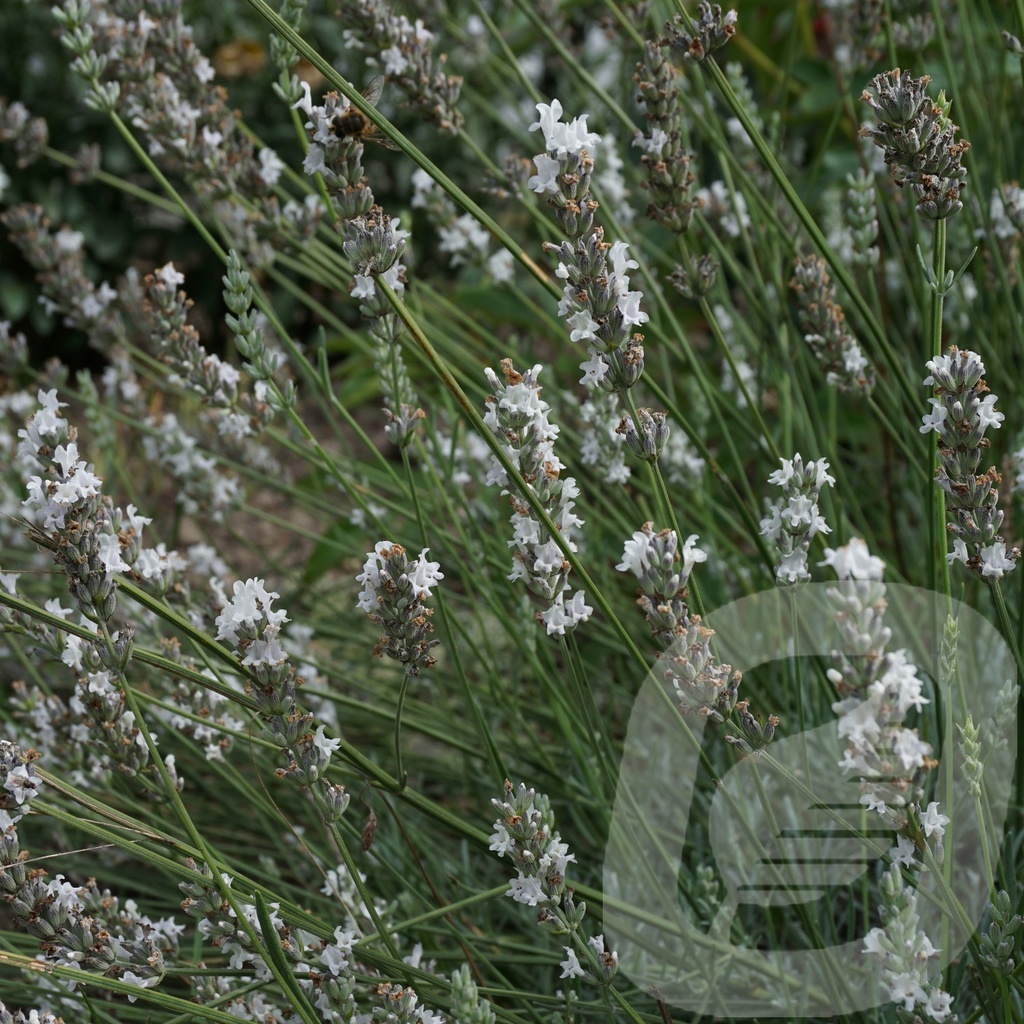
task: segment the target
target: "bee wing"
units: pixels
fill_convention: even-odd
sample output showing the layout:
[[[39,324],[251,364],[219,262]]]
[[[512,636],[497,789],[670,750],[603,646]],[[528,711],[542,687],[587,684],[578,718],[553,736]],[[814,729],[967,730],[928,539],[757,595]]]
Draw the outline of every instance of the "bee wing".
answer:
[[[384,77],[379,75],[372,78],[363,90],[361,94],[371,105],[376,106],[381,94],[384,83]]]
[[[364,141],[369,141],[391,150],[400,151],[400,147],[398,146],[388,138],[380,133],[379,130],[375,130],[373,134],[364,138]]]

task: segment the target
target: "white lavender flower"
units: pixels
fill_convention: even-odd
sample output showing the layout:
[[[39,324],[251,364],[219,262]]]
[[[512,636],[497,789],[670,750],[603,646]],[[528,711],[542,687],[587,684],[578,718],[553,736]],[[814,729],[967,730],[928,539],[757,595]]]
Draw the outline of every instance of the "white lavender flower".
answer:
[[[491,389],[484,420],[530,489],[544,507],[571,551],[577,550],[572,535],[583,522],[572,510],[579,492],[574,477],[560,477],[563,466],[553,450],[559,428],[548,420],[550,406],[540,398],[539,365],[521,375],[507,358],[500,363],[504,372],[504,384],[491,369],[485,370]],[[523,579],[531,590],[550,604],[540,616],[549,635],[561,635],[588,619],[593,609],[585,604],[583,591],[570,592],[570,567],[558,544],[533,514],[517,484],[511,480],[496,459],[486,482],[501,485],[514,511],[510,519],[515,534],[509,544],[515,553],[510,580]]]
[[[842,548],[826,550],[824,564],[832,567],[843,584],[828,590],[843,645],[833,653],[833,667],[826,673],[841,697],[832,706],[839,718],[837,734],[848,742],[840,767],[859,776],[862,792],[861,803],[879,813],[896,830],[906,826],[909,809],[917,805],[922,793],[921,778],[929,763],[932,747],[902,723],[911,710],[919,710],[930,701],[924,694],[924,683],[906,650],[886,651],[891,632],[884,622],[886,588],[882,582],[884,562],[871,554],[862,540],[855,537]],[[930,823],[938,805],[925,813]]]
[[[402,663],[411,676],[435,664],[435,659],[428,652],[439,642],[428,638],[434,631],[429,619],[434,612],[423,604],[431,597],[431,590],[445,575],[439,571],[440,562],[427,560],[428,549],[423,549],[418,558],[409,560],[403,546],[382,539],[368,555],[362,572],[356,579],[364,585],[357,606],[385,631],[374,651],[379,657],[385,655]]]
[[[506,779],[503,799],[493,799],[492,803],[498,812],[489,848],[501,857],[508,856],[517,872],[517,877],[511,880],[507,894],[517,902],[533,907],[558,907],[567,889],[566,870],[575,858],[554,828],[554,819],[548,798],[521,783],[517,789]]]
[[[284,610],[273,610],[271,606],[280,594],[267,591],[261,579],[251,578],[243,582],[237,580],[233,586],[233,596],[216,618],[217,639],[227,640],[243,657],[242,663],[251,666],[282,664],[287,656],[276,639],[281,627],[288,619]]]
[[[636,382],[643,370],[642,336],[632,330],[648,320],[648,314],[641,309],[642,292],[630,289],[629,270],[638,268],[638,263],[627,256],[628,244],[621,241],[607,245],[601,227],[594,227],[594,214],[598,205],[589,192],[594,163],[589,151],[599,143],[601,138],[587,129],[587,115],[581,115],[566,123],[561,121],[562,107],[556,98],[551,104],[537,103],[539,118],[529,130],[542,129],[547,152],[534,158],[538,172],[527,184],[537,192],[548,193],[559,225],[568,239],[558,244],[545,241],[543,249],[558,255],[557,276],[566,282],[558,310],[570,329],[570,342],[584,341],[588,344],[589,359],[582,364],[584,384],[594,383],[609,391],[624,391]]]
[[[639,587],[637,602],[643,612],[654,635],[668,645],[690,626],[690,614],[686,603],[688,596],[687,583],[693,567],[707,559],[707,553],[696,546],[697,535],[689,535],[681,549],[675,531],[667,529],[655,534],[652,523],[647,522],[626,541],[621,562],[614,567],[620,572],[630,572],[636,577]]]
[[[929,399],[932,411],[922,418],[921,433],[936,432],[940,464],[935,479],[946,496],[947,528],[954,539],[953,549],[946,557],[949,562],[960,561],[974,574],[988,580],[997,580],[1013,569],[1020,554],[1018,549],[1008,549],[998,531],[1005,515],[998,505],[999,493],[995,486],[1002,478],[994,466],[984,473],[978,473],[982,450],[991,444],[985,436],[988,427],[999,428],[1005,416],[994,409],[996,396],[989,392],[982,375],[986,372],[981,359],[975,352],[951,347],[948,353],[927,362],[929,375],[923,382],[934,387],[936,395]]]
[[[882,980],[892,1001],[898,1003],[907,1014],[914,1013],[917,1020],[926,1019],[940,1024],[950,1018],[953,997],[929,978],[929,962],[941,953],[919,927],[920,919],[917,910],[917,895],[913,887],[903,884],[899,864],[893,863],[882,880],[884,927],[873,927],[864,938],[864,952],[880,962]]]
[[[807,567],[807,554],[811,540],[817,533],[830,533],[830,528],[820,514],[817,503],[821,488],[826,485],[832,486],[835,481],[827,472],[829,465],[825,458],[805,463],[798,452],[792,460],[782,459],[782,468],[769,475],[768,483],[782,487],[784,501],[770,506],[767,516],[760,521],[761,533],[776,544],[780,558],[775,570],[777,584],[787,586],[809,581],[811,577]]]

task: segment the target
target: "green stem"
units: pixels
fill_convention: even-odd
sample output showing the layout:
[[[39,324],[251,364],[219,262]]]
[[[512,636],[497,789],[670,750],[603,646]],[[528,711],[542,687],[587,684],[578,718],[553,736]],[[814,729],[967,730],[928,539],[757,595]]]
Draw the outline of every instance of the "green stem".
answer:
[[[990,585],[1003,635],[1010,647],[1016,668],[1018,688],[1017,734],[1016,768],[1016,800],[1018,805],[1024,805],[1024,740],[1024,664],[1016,632],[1011,621],[1000,582],[996,580]]]
[[[397,701],[394,726],[394,742],[396,762],[396,777],[398,781],[398,787],[395,792],[400,795],[405,789],[407,784],[407,774],[404,769],[403,764],[401,740],[401,726],[404,707],[410,681],[413,675],[407,667],[403,675]]]
[[[946,219],[937,219],[934,226],[933,250],[933,267],[934,277],[930,315],[929,358],[936,358],[941,355],[944,299],[944,286],[946,254]],[[945,492],[937,485],[929,489],[932,508],[933,556],[937,558],[938,573],[937,586],[947,599],[947,604],[951,595],[950,566],[947,557],[947,544]],[[938,471],[941,460],[939,449],[935,444],[932,457],[932,469],[933,475]]]
[[[367,913],[374,926],[378,936],[384,944],[389,954],[397,963],[401,963],[401,957],[388,930],[381,919],[372,898],[355,863],[344,837],[336,824],[331,824],[329,827],[352,882],[357,891]]]

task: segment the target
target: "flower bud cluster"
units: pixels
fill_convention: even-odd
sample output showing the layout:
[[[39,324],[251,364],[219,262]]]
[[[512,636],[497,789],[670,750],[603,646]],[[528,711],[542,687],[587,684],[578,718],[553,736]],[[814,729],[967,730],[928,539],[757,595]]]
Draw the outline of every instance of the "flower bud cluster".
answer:
[[[265,424],[276,410],[275,403],[283,402],[287,406],[293,406],[296,398],[294,382],[289,381],[281,388],[270,388],[267,384],[285,360],[282,351],[266,347],[260,315],[253,306],[253,295],[249,272],[245,270],[237,252],[233,249],[228,252],[226,275],[222,277],[224,301],[230,311],[225,317],[225,323],[234,336],[236,347],[245,361],[243,367],[255,381],[255,401],[248,395],[242,396],[238,401],[255,422]]]
[[[586,114],[575,117],[571,122],[561,122],[563,107],[556,97],[550,104],[538,103],[536,107],[540,119],[530,125],[529,131],[541,130],[545,140],[545,152],[532,158],[538,172],[528,180],[528,188],[540,194],[551,194],[549,202],[554,208],[557,220],[564,233],[575,240],[593,229],[593,214],[597,208],[596,200],[590,198],[590,184],[594,166],[590,153],[601,141],[600,136],[588,130]]]
[[[267,592],[263,580],[252,578],[244,582],[236,581],[233,586],[231,599],[224,602],[216,621],[216,640],[226,640],[241,658],[241,664],[251,669],[261,685],[271,688],[286,684],[289,676],[288,657],[278,639],[281,626],[289,620],[284,610],[274,610],[271,605],[280,596],[275,592]]]
[[[196,392],[208,403],[223,407],[232,407],[238,399],[239,370],[214,355],[208,354],[199,339],[199,332],[187,322],[187,314],[192,302],[179,287],[184,281],[184,275],[176,270],[173,263],[168,263],[144,279],[146,294],[144,309],[149,313],[150,326],[160,359],[172,369],[169,383]]]
[[[113,4],[105,0],[88,3],[68,0],[51,11],[61,27],[63,42],[75,56],[72,69],[89,84],[86,102],[95,108],[115,111],[142,136],[151,157],[168,175],[183,178],[201,199],[211,204],[220,223],[232,236],[232,246],[246,253],[249,262],[265,266],[273,261],[275,248],[289,247],[317,226],[311,211],[292,203],[282,213],[277,198],[270,194],[285,166],[272,149],[257,150],[255,142],[241,130],[226,90],[213,84],[214,68],[194,42],[191,27],[183,21],[181,0],[170,0],[145,6]]]
[[[843,216],[849,231],[852,261],[859,266],[872,268],[878,266],[881,254],[877,242],[879,228],[875,196],[874,175],[861,168],[855,173],[847,176],[846,181],[848,186],[843,207]]]
[[[708,554],[696,546],[697,535],[690,535],[680,550],[677,534],[670,528],[655,534],[652,523],[647,523],[625,543],[622,560],[615,568],[621,572],[632,572],[639,584],[637,601],[656,640],[666,648],[658,654],[659,668],[675,691],[680,713],[684,715],[695,713],[716,723],[723,723],[737,707],[738,689],[742,676],[728,665],[720,663],[710,649],[714,631],[702,625],[700,616],[689,613],[687,581],[694,566],[706,560]],[[747,753],[763,748],[772,739],[778,719],[773,716],[764,730],[746,710],[748,704],[744,701],[739,718],[741,730],[752,738],[749,743],[738,737],[726,737]]]
[[[47,962],[91,974],[118,979],[145,989],[159,984],[166,971],[165,958],[175,958],[182,927],[169,918],[154,920],[140,913],[132,900],[123,904],[108,890],[100,890],[94,880],[76,887],[59,874],[47,883],[44,871],[25,867],[29,851],[21,849],[17,825],[28,812],[30,800],[37,794],[40,781],[36,775],[31,758],[9,740],[0,740],[0,776],[4,781],[0,805],[0,903],[38,942]]]
[[[146,416],[143,422],[148,429],[141,439],[145,456],[173,481],[175,502],[184,513],[191,515],[201,512],[215,522],[219,522],[244,499],[244,491],[238,476],[228,470],[216,459],[202,450],[198,442],[173,413],[166,412],[153,416]]]
[[[221,592],[219,596],[221,609],[216,618],[216,639],[228,641],[247,673],[246,692],[255,699],[265,738],[283,749],[287,766],[276,770],[276,775],[311,790],[322,817],[331,820],[338,814],[338,788],[324,778],[332,753],[338,749],[341,740],[327,740],[322,724],[313,732],[314,715],[299,709],[296,690],[302,682],[279,640],[280,627],[289,620],[285,612],[271,607],[280,594],[267,591],[261,578],[234,582],[231,599]]]
[[[140,550],[143,527],[152,520],[138,515],[130,504],[126,513],[114,508],[109,499],[102,495],[102,481],[79,456],[74,431],[60,415],[61,404],[54,389],[37,393],[41,407],[20,432],[19,458],[43,468],[46,476],[32,476],[27,483],[29,496],[22,504],[38,528],[48,537],[49,545],[68,578],[69,589],[83,615],[93,622],[107,622],[113,615],[116,603],[117,574],[129,571]]]
[[[11,333],[11,321],[0,321],[0,373],[7,377],[12,382],[18,381],[29,373],[29,354],[27,340],[24,334],[20,332]]]
[[[506,779],[502,799],[491,799],[498,814],[489,848],[501,857],[508,855],[517,873],[506,894],[518,902],[531,907],[556,908],[562,904],[567,892],[566,868],[575,858],[554,828],[554,818],[548,798],[521,783],[517,789]]]
[[[984,764],[981,758],[981,731],[979,726],[974,723],[972,716],[968,715],[963,725],[957,725],[960,734],[959,749],[961,761],[961,771],[968,785],[968,790],[974,798],[980,797]]]
[[[895,50],[908,51],[920,59],[936,37],[936,27],[933,14],[929,11],[921,13],[906,13],[901,17],[891,19],[891,32]]]
[[[648,409],[638,409],[635,420],[629,416],[624,417],[616,429],[617,433],[623,435],[626,447],[638,458],[651,463],[656,463],[670,435],[666,412],[653,412]]]
[[[309,84],[303,83],[304,97],[295,104],[308,118],[304,127],[312,134],[304,165],[306,174],[321,174],[338,216],[338,229],[345,234],[343,248],[355,271],[350,294],[360,302],[360,312],[367,320],[376,343],[374,361],[385,398],[386,435],[399,448],[410,444],[423,411],[418,406],[397,341],[404,326],[374,279],[381,276],[399,296],[403,295],[406,267],[400,261],[405,250],[409,233],[400,229],[398,219],[392,220],[375,202],[362,168],[363,145],[357,137],[338,135],[334,121],[348,109],[348,102],[333,92],[327,94],[322,105],[313,106]]]
[[[116,301],[118,293],[109,283],[93,284],[85,272],[84,235],[68,228],[54,232],[40,205],[26,203],[12,207],[0,215],[0,222],[7,228],[10,238],[36,272],[46,311],[64,313],[64,325],[82,330],[96,349],[107,353],[116,343],[126,340],[126,329]]]
[[[75,695],[69,703],[71,738],[83,744],[85,763],[93,777],[109,777],[110,772],[129,778],[142,787],[150,799],[161,803],[169,797],[161,774],[150,761],[150,750],[132,712],[129,708],[118,677],[125,667],[119,664],[113,671],[107,664],[102,643],[89,643],[69,633],[61,658],[76,675]],[[124,650],[131,641],[135,630],[126,625],[114,636],[115,647]],[[168,755],[164,762],[179,792],[184,784],[174,771],[174,755]],[[58,606],[51,606],[50,610],[62,615],[66,611]]]
[[[271,63],[279,70],[279,78],[272,86],[276,94],[286,103],[290,105],[297,101],[302,93],[301,81],[298,76],[290,71],[298,63],[299,54],[291,44],[276,32],[270,32],[269,45]],[[295,31],[299,32],[307,4],[307,0],[283,0],[278,9],[279,16]]]
[[[738,725],[740,734],[728,734],[724,736],[725,741],[735,747],[739,754],[746,756],[760,752],[768,746],[774,737],[776,729],[780,722],[780,717],[774,714],[769,715],[766,723],[762,724],[749,710],[749,700],[745,699],[736,702],[733,709],[732,721]]]
[[[843,310],[835,300],[836,291],[830,280],[824,259],[812,255],[805,257],[797,257],[794,262],[794,275],[790,283],[798,301],[800,326],[804,332],[804,337],[826,375],[826,381],[842,392],[858,392],[869,396],[874,383],[874,372],[855,337],[846,328]]]
[[[447,57],[443,53],[434,61],[431,48],[435,36],[418,17],[412,24],[404,14],[395,16],[386,0],[343,0],[337,11],[346,26],[345,39],[347,46],[367,53],[367,64],[382,71],[405,95],[406,103],[439,128],[453,135],[458,134],[464,119],[456,107],[463,79],[443,72]]]
[[[239,893],[233,893],[234,902],[244,919],[242,923],[204,863],[201,872],[193,861],[186,861],[193,872],[203,875],[208,881],[187,880],[178,885],[185,897],[181,906],[186,915],[198,921],[197,931],[214,946],[220,949],[231,969],[267,982],[271,977],[265,945],[276,944],[288,959],[296,980],[325,1021],[354,1020],[354,1003],[352,948],[358,936],[355,928],[337,927],[331,940],[323,939],[284,919],[277,903],[266,906],[273,934],[266,935],[254,902]],[[232,1000],[233,1013],[239,1014],[244,1007],[252,1019],[283,1019],[283,1008],[261,999],[251,1006]],[[212,1002],[225,993],[214,988],[199,992],[200,1001]],[[233,880],[229,875],[222,875],[222,885],[230,886]]]
[[[557,276],[566,282],[558,310],[571,329],[570,341],[586,341],[591,358],[580,365],[584,372],[581,384],[596,383],[612,393],[626,390],[638,380],[643,370],[643,335],[631,331],[648,320],[648,314],[639,309],[643,292],[630,290],[628,270],[638,268],[637,261],[627,258],[627,242],[605,243],[602,229],[592,224],[597,202],[588,194],[593,165],[587,148],[597,146],[601,137],[587,130],[587,114],[563,124],[561,103],[556,98],[551,104],[537,103],[539,118],[529,129],[543,131],[547,153],[534,157],[538,173],[529,180],[529,187],[540,193],[550,193],[556,217],[568,240],[558,244],[545,242],[542,248],[558,256]]]
[[[468,964],[464,964],[451,973],[451,1018],[459,1024],[495,1024],[496,1016],[490,1001],[480,996],[479,991]]]
[[[63,1024],[63,1020],[50,1011],[41,1011],[34,1009],[27,1012],[20,1009],[12,1013],[6,1007],[2,1000],[0,1000],[0,1024]]]
[[[652,194],[646,213],[648,217],[671,231],[682,233],[688,230],[694,210],[703,204],[699,199],[690,199],[691,189],[697,178],[690,169],[693,156],[682,147],[682,119],[675,68],[668,59],[666,47],[649,40],[645,45],[643,62],[638,63],[634,79],[638,88],[638,100],[643,106],[649,131],[634,138],[633,145],[643,149],[641,161],[647,177],[641,184]]]
[[[198,331],[186,321],[192,303],[180,287],[185,278],[170,262],[144,278],[145,296],[142,309],[157,353],[170,370],[169,383],[197,393],[204,401],[204,414],[212,417],[221,436],[241,440],[252,435],[272,420],[275,411],[268,399],[268,388],[263,381],[271,377],[283,360],[281,352],[266,351],[255,311],[250,309],[252,293],[248,285],[249,277],[235,251],[229,253],[224,295],[231,313],[225,319],[235,336],[239,349],[248,360],[244,367],[257,381],[253,394],[240,393],[241,374],[234,366],[215,355],[208,353],[200,341]]]
[[[895,183],[900,187],[909,182],[919,213],[929,219],[938,220],[959,212],[963,205],[960,194],[966,183],[962,160],[971,144],[955,138],[959,128],[949,120],[950,102],[941,94],[936,102],[928,98],[926,88],[931,79],[927,75],[914,79],[897,68],[876,76],[870,84],[874,94],[867,88],[860,98],[869,104],[877,116],[877,127],[865,125],[859,130],[862,137],[870,137],[885,153],[885,162]]]
[[[14,144],[18,167],[26,167],[40,157],[48,144],[49,140],[47,123],[43,118],[31,116],[27,108],[21,102],[10,102],[0,97],[0,142]]]
[[[689,535],[681,549],[675,531],[667,529],[655,534],[652,523],[648,522],[626,542],[621,562],[614,567],[620,572],[632,572],[639,585],[637,602],[655,638],[665,646],[669,646],[691,626],[691,619],[686,602],[688,598],[687,582],[693,567],[707,559],[707,553],[696,546],[697,535]]]
[[[954,1018],[951,1011],[952,997],[933,980],[936,970],[928,963],[942,953],[920,928],[920,917],[917,911],[917,894],[912,886],[903,884],[899,863],[893,863],[882,877],[883,904],[881,908],[883,927],[873,927],[864,938],[863,951],[881,965],[881,982],[888,990],[890,996],[908,1015],[907,1019],[938,1024]]]
[[[988,910],[990,921],[987,931],[979,930],[978,941],[980,959],[982,963],[1004,975],[1012,975],[1019,961],[1018,946],[1018,937],[1024,918],[1019,914],[1013,912],[1014,904],[1006,890],[1000,889],[990,904]]]
[[[29,812],[31,802],[39,793],[42,782],[34,768],[34,758],[23,751],[11,741],[0,739],[0,777],[4,779],[0,793],[0,823],[5,829],[16,823]],[[5,871],[0,878],[0,887],[9,892],[12,875]],[[27,872],[22,868],[14,873],[14,879],[24,881]],[[15,850],[12,859],[4,861],[5,868],[20,861]]]
[[[826,549],[823,564],[831,566],[841,581],[827,591],[841,639],[832,656],[833,666],[826,672],[840,698],[831,707],[839,717],[838,734],[847,744],[840,767],[859,776],[862,795],[859,802],[876,811],[897,832],[906,833],[914,807],[923,796],[923,776],[936,763],[930,758],[932,747],[902,723],[912,708],[918,711],[930,701],[923,694],[924,683],[906,650],[886,651],[892,634],[885,622],[886,607],[883,560],[871,555],[865,541],[854,537],[844,548]],[[914,842],[902,833],[894,853],[900,855]]]
[[[688,268],[684,268],[680,263],[676,265],[669,278],[671,284],[686,298],[698,301],[708,293],[714,285],[720,264],[709,254],[704,254],[690,259]]]
[[[631,332],[650,318],[640,307],[642,292],[630,289],[629,269],[637,269],[638,263],[627,256],[628,244],[620,241],[609,246],[603,239],[603,231],[599,226],[586,242],[553,244],[544,242],[544,248],[557,254],[560,261],[556,273],[565,283],[558,311],[571,329],[570,342],[587,342],[590,358],[579,365],[584,372],[580,382],[586,384],[595,383],[609,392],[621,392],[633,386],[642,374],[644,365],[643,334]]]
[[[355,268],[357,284],[361,278],[385,275],[397,265],[406,248],[406,235],[400,233],[392,225],[391,218],[375,205],[363,216],[352,219],[347,227],[343,250]],[[374,310],[375,315],[382,314]]]
[[[553,451],[559,428],[548,421],[549,405],[540,398],[539,366],[520,374],[507,358],[500,363],[504,373],[504,384],[489,367],[486,371],[491,390],[483,420],[554,523],[572,552],[577,549],[572,537],[583,521],[572,511],[579,492],[574,477],[561,478],[563,465]],[[524,579],[528,588],[550,603],[547,610],[538,614],[549,635],[562,634],[588,619],[593,609],[586,605],[583,590],[570,595],[569,565],[560,547],[534,515],[518,488],[495,459],[486,482],[502,486],[512,508],[514,562],[510,580]]]
[[[418,168],[412,175],[413,195],[410,204],[412,208],[424,210],[427,221],[439,236],[438,251],[449,256],[449,264],[453,269],[463,265],[485,267],[497,284],[512,280],[512,253],[501,247],[488,257],[491,238],[489,231],[470,213],[459,214],[454,203],[425,170]]]
[[[404,293],[405,267],[399,260],[405,249],[408,232],[398,229],[398,224],[374,204],[366,216],[360,216],[347,223],[344,251],[357,269],[350,294],[360,301],[360,313],[369,321],[371,333],[376,341],[374,362],[385,398],[384,412],[388,422],[384,430],[391,441],[402,448],[411,442],[417,422],[426,415],[418,406],[397,341],[404,326],[375,280],[378,275],[400,296]]]
[[[713,52],[726,44],[736,33],[737,11],[732,9],[723,14],[721,5],[701,1],[697,6],[697,19],[695,25],[689,17],[678,14],[665,25],[666,43],[674,50],[682,51],[685,59],[702,62]],[[686,29],[694,29],[693,35]]]
[[[592,466],[606,483],[614,485],[626,484],[633,472],[626,461],[626,430],[620,430],[624,422],[621,398],[619,394],[601,391],[591,393],[579,406],[578,428],[580,433],[579,458],[583,465]],[[575,394],[567,393],[563,398],[570,406],[577,402]]]
[[[857,3],[831,7],[828,12],[829,40],[832,58],[839,69],[847,74],[858,71],[878,63],[883,57],[885,40],[882,23],[885,12],[883,0],[866,0]]]
[[[767,516],[760,521],[760,532],[776,544],[780,557],[775,573],[778,586],[789,586],[808,581],[811,577],[807,567],[807,554],[811,540],[817,533],[830,533],[830,528],[819,513],[817,502],[822,486],[834,486],[834,478],[827,473],[830,464],[824,459],[805,463],[798,452],[792,460],[782,459],[782,467],[769,476],[768,483],[782,488],[784,501],[770,506]]]
[[[681,715],[696,714],[718,724],[724,722],[736,705],[742,674],[719,661],[712,652],[711,645],[714,630],[702,625],[700,615],[692,615],[687,618],[680,618],[675,627],[671,645],[659,657],[659,666],[667,682],[672,683]]]
[[[440,563],[427,560],[428,549],[423,549],[417,559],[409,560],[404,547],[383,539],[367,557],[362,573],[357,576],[357,581],[363,584],[357,607],[368,614],[371,620],[383,628],[384,633],[373,653],[380,657],[386,655],[404,665],[407,673],[413,676],[434,665],[436,660],[428,653],[439,641],[429,638],[435,629],[429,620],[434,612],[423,603],[431,598],[431,590],[445,575],[439,571]]]
[[[1013,568],[1021,554],[1017,548],[1008,551],[999,531],[1004,515],[998,504],[999,493],[995,485],[1001,481],[1001,476],[994,466],[981,475],[977,473],[982,453],[992,443],[984,436],[989,427],[999,428],[1005,416],[995,410],[996,396],[990,393],[982,376],[986,369],[977,353],[951,347],[948,353],[926,363],[929,375],[923,382],[934,387],[935,396],[929,399],[933,410],[922,419],[921,433],[936,432],[940,463],[935,480],[946,495],[947,529],[955,538],[952,552],[946,556],[949,562],[962,561],[972,574],[996,581]]]
[[[986,279],[992,289],[1000,287],[998,275],[1005,271],[1007,283],[1011,287],[1015,287],[1019,279],[1019,266],[1021,251],[1021,241],[1024,234],[1024,191],[1016,181],[1010,181],[992,189],[989,208],[991,229],[988,233],[982,228],[977,229],[976,237],[987,242],[983,254],[985,261]],[[1003,270],[997,271],[1000,262]]]
[[[573,889],[568,887],[566,873],[569,864],[576,859],[554,828],[554,817],[548,798],[521,783],[517,789],[506,778],[502,798],[491,801],[498,814],[489,848],[501,857],[508,855],[517,872],[517,877],[511,880],[506,895],[526,906],[539,907],[538,924],[555,935],[569,935],[584,956],[583,964],[572,946],[563,947],[568,958],[560,963],[563,978],[584,977],[598,984],[608,984],[618,970],[618,953],[606,948],[603,935],[592,936],[585,944],[578,935],[586,913],[586,904],[575,902]]]
[[[935,766],[930,745],[901,723],[912,708],[919,711],[930,701],[923,694],[924,682],[904,650],[886,651],[893,632],[885,625],[886,588],[882,581],[886,563],[868,552],[867,545],[856,537],[842,549],[826,549],[824,563],[834,568],[841,582],[827,591],[842,638],[827,674],[841,697],[832,707],[839,717],[838,732],[848,743],[840,768],[860,776],[861,804],[878,813],[897,832],[897,843],[889,852],[891,867],[883,878],[882,928],[872,928],[864,938],[864,952],[881,960],[883,982],[909,1019],[941,1023],[949,1018],[950,996],[928,980],[928,960],[939,952],[921,929],[913,887],[904,884],[900,867],[909,868],[918,863],[919,852],[932,839],[932,853],[942,862],[942,838],[949,819],[933,800],[923,812],[924,773]]]
[[[264,945],[277,944],[288,957],[295,979],[324,1021],[333,1024],[372,1019],[370,1013],[357,1012],[355,996],[357,979],[362,986],[377,973],[371,966],[356,963],[354,946],[359,938],[375,930],[376,923],[388,917],[389,906],[377,899],[369,910],[344,863],[326,871],[322,894],[331,898],[341,913],[343,923],[336,926],[330,939],[319,937],[284,919],[276,903],[267,907],[274,934],[266,936],[252,900],[236,891],[232,895],[242,917],[241,922],[232,906],[224,899],[223,886],[231,886],[233,879],[223,874],[218,885],[208,867],[185,862],[197,877],[178,884],[183,895],[182,910],[198,922],[197,931],[221,951],[232,970],[266,981],[271,977]],[[252,998],[241,998],[225,978],[209,974],[195,978],[196,998],[203,1003],[224,1003],[224,996],[231,996],[232,1013],[247,1020],[284,1020],[295,1005],[288,1000],[287,1008],[267,1002],[265,987]],[[382,997],[384,1016],[401,1006],[410,1006],[410,1000],[388,998],[397,991],[384,984],[369,990]],[[442,1019],[421,1007],[413,1019],[418,1024],[443,1024]],[[412,957],[405,961],[417,965]]]

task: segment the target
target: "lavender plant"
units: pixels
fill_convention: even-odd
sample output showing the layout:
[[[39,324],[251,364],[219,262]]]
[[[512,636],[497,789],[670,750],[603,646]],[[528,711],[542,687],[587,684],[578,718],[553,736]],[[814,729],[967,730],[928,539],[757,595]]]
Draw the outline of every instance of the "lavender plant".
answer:
[[[605,1018],[637,1024],[688,1018],[729,979],[782,1004],[791,992],[770,957],[854,940],[881,1002],[850,1016],[867,1024],[1014,1024],[1022,1019],[1020,855],[997,829],[1018,691],[993,653],[990,679],[966,679],[967,621],[936,622],[940,678],[929,679],[917,650],[892,641],[898,584],[937,591],[993,623],[1019,671],[1023,399],[1013,385],[1023,316],[1019,139],[1021,11],[980,4],[763,5],[756,15],[715,4],[409,4],[345,0],[334,17],[303,1],[233,0],[217,9],[170,0],[73,0],[18,9],[51,25],[55,45],[0,84],[0,215],[6,246],[0,291],[0,1022],[94,1019],[426,1024]],[[678,905],[687,928],[679,1014],[666,993],[675,976],[643,977],[627,950],[658,922],[638,912],[633,935],[606,927],[605,843],[621,806],[643,801],[618,779],[639,682],[654,670],[664,680],[661,721],[693,740],[692,819],[663,915]],[[739,768],[769,820],[775,783],[843,777],[874,857],[857,880],[782,906],[734,891],[717,824]],[[745,667],[738,656],[763,638],[716,633],[716,610],[764,591],[791,607],[813,593],[835,620],[826,656]],[[785,743],[819,726],[838,737],[837,756],[795,769]],[[672,830],[646,819],[631,848],[641,875]],[[224,46],[262,53],[267,71],[226,79]],[[108,238],[95,196],[116,192],[133,228]],[[652,735],[646,763],[650,781],[677,754]],[[982,715],[960,699],[974,682],[991,697]],[[1023,768],[1004,832],[1019,830]],[[730,855],[768,861],[750,834]],[[983,886],[978,914],[958,886]]]

